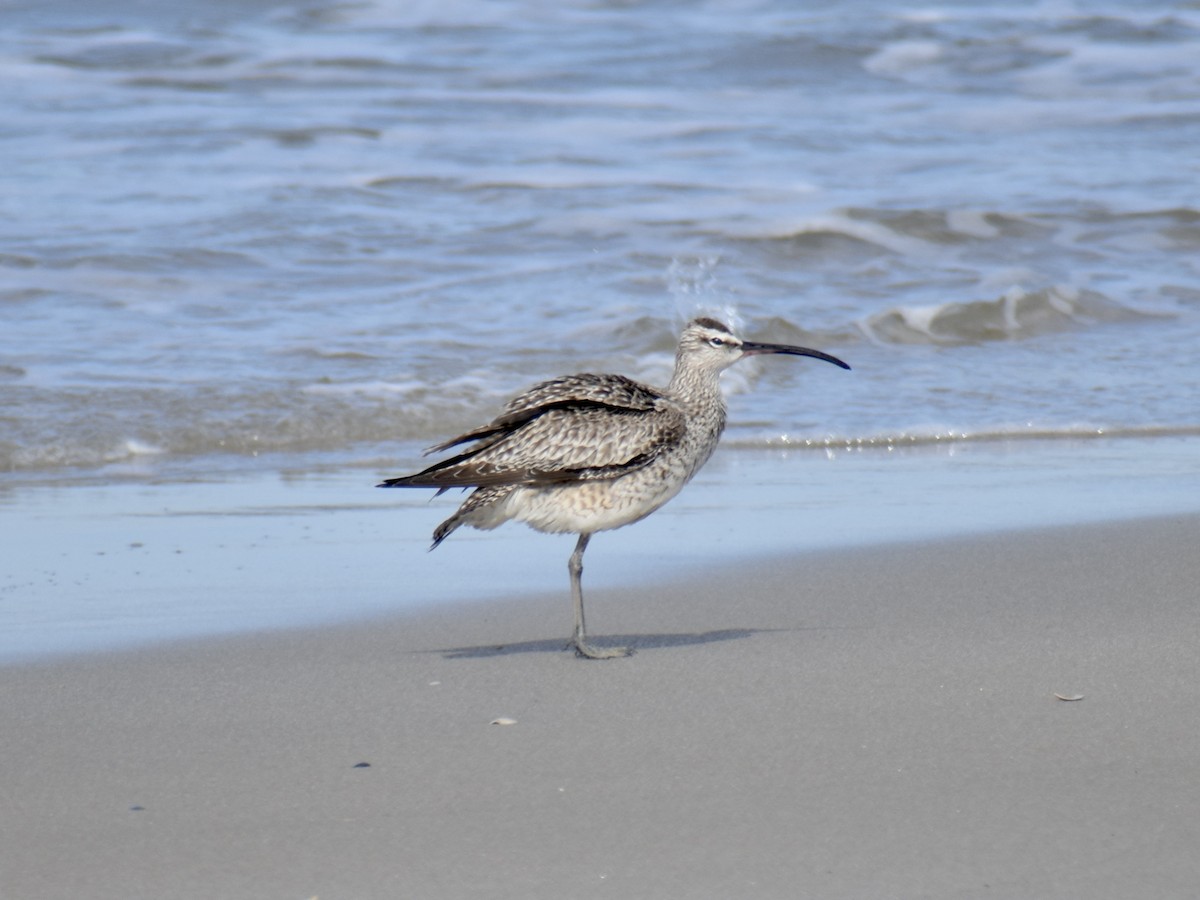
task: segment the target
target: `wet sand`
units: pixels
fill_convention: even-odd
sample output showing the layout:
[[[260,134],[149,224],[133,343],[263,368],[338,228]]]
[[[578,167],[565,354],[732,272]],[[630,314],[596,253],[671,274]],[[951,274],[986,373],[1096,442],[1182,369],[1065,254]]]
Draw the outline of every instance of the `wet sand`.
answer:
[[[563,897],[1064,898],[1193,897],[1200,878],[1200,517],[1191,516],[831,551],[749,562],[741,570],[646,590],[591,588],[588,621],[599,642],[631,642],[638,652],[628,659],[587,663],[563,651],[571,617],[566,592],[417,612],[355,624],[191,641],[0,668],[0,896],[16,898],[230,898]]]

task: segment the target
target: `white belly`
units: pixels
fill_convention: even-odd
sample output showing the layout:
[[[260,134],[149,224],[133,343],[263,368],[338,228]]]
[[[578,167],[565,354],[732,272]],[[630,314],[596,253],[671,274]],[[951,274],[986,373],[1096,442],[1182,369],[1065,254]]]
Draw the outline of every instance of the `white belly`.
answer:
[[[590,533],[617,528],[638,521],[656,510],[675,496],[686,481],[672,479],[665,483],[659,480],[639,479],[628,476],[614,481],[597,481],[546,488],[522,488],[513,492],[503,504],[507,517],[525,522],[536,530],[553,533]]]

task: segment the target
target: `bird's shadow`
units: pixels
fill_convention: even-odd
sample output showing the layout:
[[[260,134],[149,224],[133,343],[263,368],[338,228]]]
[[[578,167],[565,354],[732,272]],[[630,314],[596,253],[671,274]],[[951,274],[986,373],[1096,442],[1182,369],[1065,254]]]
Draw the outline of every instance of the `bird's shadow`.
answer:
[[[748,638],[756,634],[777,631],[785,629],[765,629],[737,628],[694,633],[615,635],[607,635],[598,639],[592,638],[588,641],[600,650],[609,647],[627,647],[634,651],[701,645],[710,643]],[[569,639],[548,639],[502,644],[492,644],[434,650],[429,652],[440,653],[447,659],[483,658],[525,653],[559,653],[572,649]]]

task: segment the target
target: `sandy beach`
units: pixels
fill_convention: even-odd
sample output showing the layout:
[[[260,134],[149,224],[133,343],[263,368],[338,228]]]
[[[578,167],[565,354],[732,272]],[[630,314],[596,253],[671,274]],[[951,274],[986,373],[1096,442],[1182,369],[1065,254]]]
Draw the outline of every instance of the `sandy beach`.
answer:
[[[564,897],[1063,898],[1194,897],[1200,881],[1200,665],[1197,654],[1200,517],[1177,517],[811,553],[644,591],[594,586],[588,598],[596,641],[629,641],[638,651],[630,659],[588,663],[563,652],[570,608],[562,593],[410,613],[348,625],[190,641],[6,667],[1,671],[0,894],[6,898],[223,898]]]

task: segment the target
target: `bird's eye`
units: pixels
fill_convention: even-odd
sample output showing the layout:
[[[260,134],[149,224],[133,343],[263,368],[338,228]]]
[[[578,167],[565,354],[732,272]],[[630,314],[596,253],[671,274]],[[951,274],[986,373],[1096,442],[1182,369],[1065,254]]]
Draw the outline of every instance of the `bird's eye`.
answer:
[[[725,342],[723,339],[715,337],[710,338],[708,342],[711,347],[718,348],[724,346]]]

